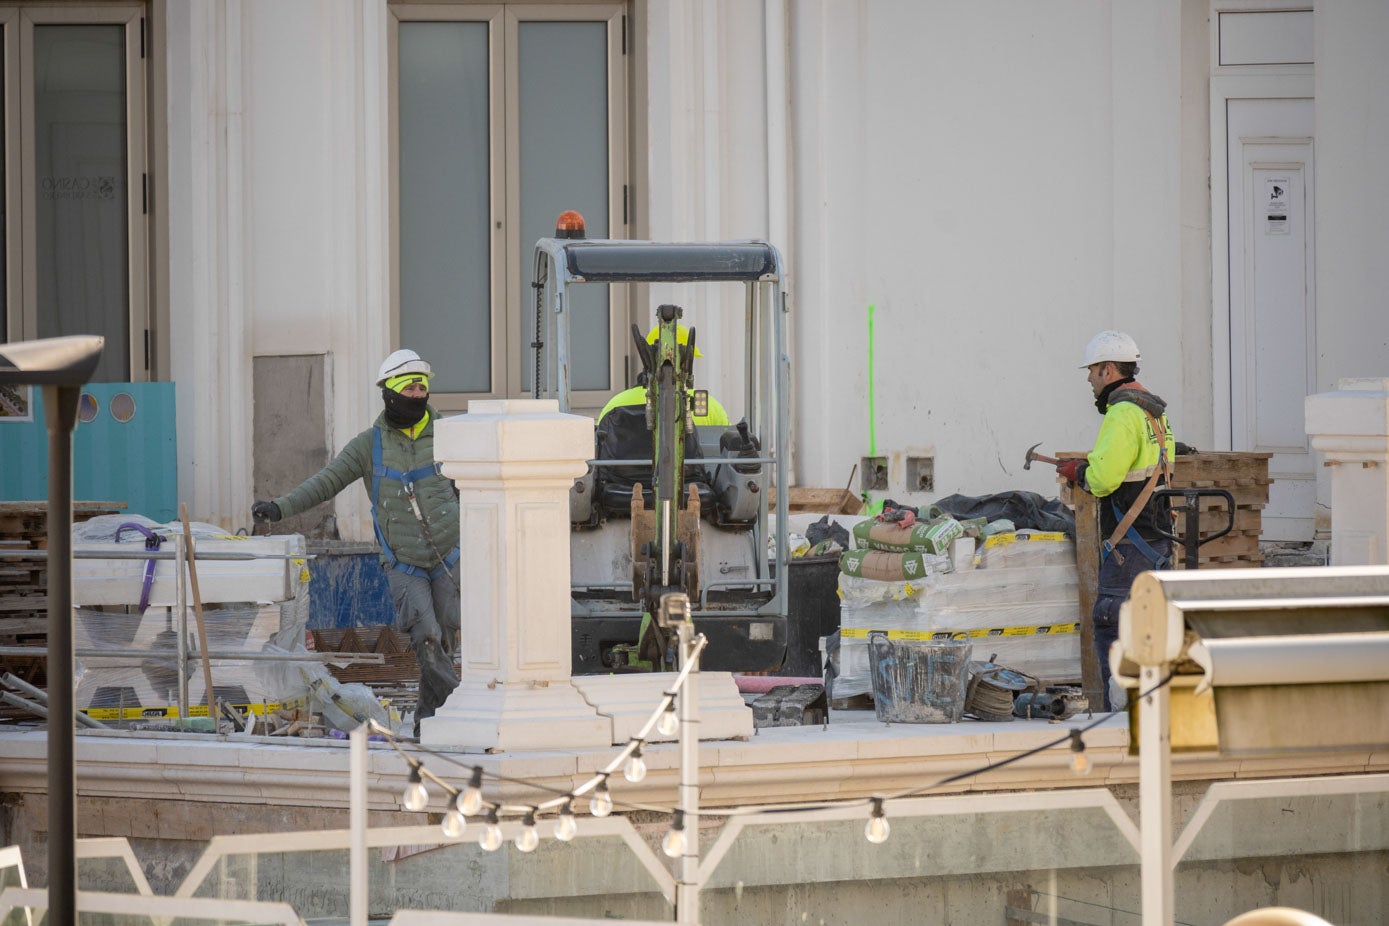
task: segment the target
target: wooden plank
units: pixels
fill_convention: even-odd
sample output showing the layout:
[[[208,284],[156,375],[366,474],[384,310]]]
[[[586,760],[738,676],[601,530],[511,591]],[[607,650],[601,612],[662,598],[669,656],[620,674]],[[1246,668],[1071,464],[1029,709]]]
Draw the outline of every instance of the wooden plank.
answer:
[[[797,486],[790,489],[788,499],[788,510],[799,512],[818,512],[852,514],[858,513],[862,507],[862,500],[850,490],[838,488],[802,487]],[[774,486],[769,491],[768,506],[776,506],[776,490]]]
[[[1100,668],[1095,653],[1092,613],[1097,596],[1100,543],[1097,498],[1082,490],[1076,489],[1071,494],[1075,509],[1076,525],[1076,557],[1081,630],[1081,656],[1082,686],[1089,703],[1097,708],[1105,703],[1101,686]]]

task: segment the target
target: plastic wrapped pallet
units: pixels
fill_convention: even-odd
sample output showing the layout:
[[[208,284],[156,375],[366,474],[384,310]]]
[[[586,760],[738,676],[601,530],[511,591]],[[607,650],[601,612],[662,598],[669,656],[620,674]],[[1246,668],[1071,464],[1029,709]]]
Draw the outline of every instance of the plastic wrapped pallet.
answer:
[[[851,648],[871,629],[922,634],[927,638],[964,634],[974,641],[982,659],[997,651],[1001,664],[1051,680],[1079,678],[1079,600],[1076,567],[1072,564],[988,569],[939,575],[901,599],[872,600],[862,587],[841,602],[841,622],[845,646]],[[844,657],[852,662],[863,654],[850,653]]]
[[[74,646],[79,650],[139,651],[126,655],[82,656],[74,696],[77,707],[100,719],[133,719],[153,711],[164,714],[177,705],[179,684],[175,609],[153,607],[140,614],[89,608],[74,609]],[[209,651],[256,653],[302,647],[302,630],[283,626],[280,605],[244,606],[205,609],[203,616]],[[286,685],[281,679],[283,663],[216,657],[212,658],[212,673],[217,698],[239,706],[268,702],[274,705],[303,696],[306,687],[296,681]],[[200,667],[196,622],[190,618],[186,632],[190,654],[187,664],[189,705],[201,712],[205,696],[204,677]]]
[[[994,569],[1034,566],[1075,565],[1075,543],[1064,533],[1021,530],[1015,532],[994,534],[984,541],[980,564],[982,569]]]

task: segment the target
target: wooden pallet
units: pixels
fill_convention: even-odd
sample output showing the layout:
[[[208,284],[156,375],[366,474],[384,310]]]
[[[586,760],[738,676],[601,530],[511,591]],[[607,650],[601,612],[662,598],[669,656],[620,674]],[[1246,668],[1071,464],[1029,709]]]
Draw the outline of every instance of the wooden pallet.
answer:
[[[1198,552],[1198,568],[1240,568],[1261,566],[1263,560],[1258,544],[1261,531],[1261,512],[1269,502],[1269,487],[1273,481],[1268,474],[1269,453],[1240,452],[1236,453],[1202,453],[1175,457],[1171,488],[1199,488],[1222,489],[1229,492],[1235,503],[1234,527],[1230,534],[1202,545]],[[1223,529],[1228,522],[1228,505],[1224,498],[1207,496],[1199,499],[1198,507],[1201,513],[1199,536],[1204,538]],[[1177,568],[1185,568],[1185,550],[1181,544],[1176,544]],[[1185,536],[1185,514],[1178,514],[1175,527],[1178,536]]]
[[[11,646],[19,645],[34,646],[37,651],[35,656],[0,656],[0,672],[8,671],[41,688],[47,686],[43,655],[47,637],[47,558],[35,557],[19,559],[0,559],[0,645]],[[46,550],[48,545],[48,506],[46,501],[0,501],[0,550]],[[73,522],[81,522],[99,515],[118,513],[126,508],[125,502],[78,501],[73,503]]]
[[[363,664],[340,666],[329,666],[330,673],[339,681],[345,683],[365,683],[378,693],[384,689],[399,690],[418,685],[419,669],[407,634],[391,626],[381,625],[368,627],[315,629],[309,631],[315,652],[362,653],[381,653],[385,658],[381,665]]]

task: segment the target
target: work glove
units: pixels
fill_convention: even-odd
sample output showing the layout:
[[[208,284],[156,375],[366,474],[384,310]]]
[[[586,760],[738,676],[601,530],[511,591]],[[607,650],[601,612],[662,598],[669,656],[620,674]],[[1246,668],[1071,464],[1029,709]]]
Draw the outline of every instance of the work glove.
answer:
[[[1057,472],[1073,484],[1083,484],[1085,472],[1088,466],[1087,462],[1082,460],[1067,460],[1056,465]]]
[[[270,522],[277,522],[281,520],[282,514],[278,505],[272,501],[259,500],[252,505],[252,512],[254,520],[261,523]]]

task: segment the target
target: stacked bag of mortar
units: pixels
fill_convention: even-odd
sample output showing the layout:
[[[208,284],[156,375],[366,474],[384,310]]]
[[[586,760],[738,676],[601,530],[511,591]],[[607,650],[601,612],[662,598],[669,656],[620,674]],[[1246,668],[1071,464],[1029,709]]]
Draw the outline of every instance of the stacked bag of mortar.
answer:
[[[905,514],[885,508],[886,516],[860,522],[851,530],[856,548],[840,556],[841,634],[830,645],[836,676],[831,697],[841,699],[870,691],[866,634],[880,629],[905,639],[971,639],[979,660],[997,656],[997,663],[1051,680],[1079,679],[1079,596],[1073,543],[1065,534],[1017,529],[1009,521],[958,520],[931,506]]]

